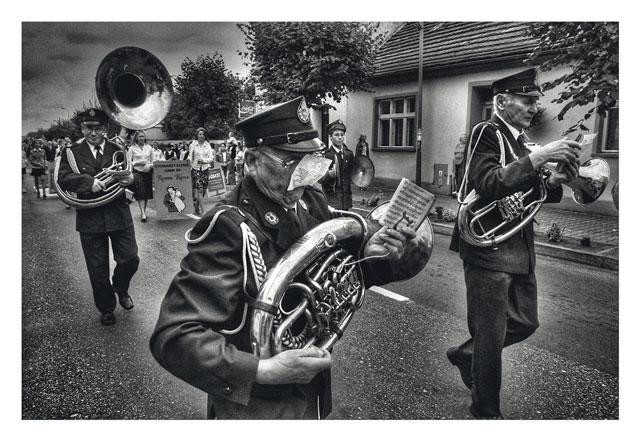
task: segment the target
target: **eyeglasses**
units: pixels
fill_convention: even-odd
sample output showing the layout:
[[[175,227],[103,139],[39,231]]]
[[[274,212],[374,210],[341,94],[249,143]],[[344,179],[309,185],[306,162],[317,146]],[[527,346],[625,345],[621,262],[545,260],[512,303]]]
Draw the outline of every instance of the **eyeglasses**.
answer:
[[[105,129],[104,128],[103,126],[88,126],[87,125],[83,126],[84,131],[85,130],[89,133],[95,132],[93,133],[99,134],[103,133]]]
[[[283,160],[265,151],[260,152],[273,160],[279,164],[286,170],[292,169],[302,160],[304,156],[287,160]],[[320,157],[324,156],[319,152],[315,152],[309,154]]]

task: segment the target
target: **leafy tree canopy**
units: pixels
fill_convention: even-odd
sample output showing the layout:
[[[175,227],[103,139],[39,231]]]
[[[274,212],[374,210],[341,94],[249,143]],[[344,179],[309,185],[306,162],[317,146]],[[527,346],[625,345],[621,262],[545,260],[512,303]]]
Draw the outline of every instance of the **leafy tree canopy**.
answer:
[[[383,35],[376,32],[378,24],[368,23],[326,22],[253,22],[238,25],[245,36],[246,52],[240,52],[251,67],[251,75],[265,92],[264,99],[271,103],[280,102],[303,95],[309,104],[322,104],[328,97],[338,102],[350,91],[369,90],[368,78],[374,71],[375,53],[383,41]]]
[[[214,52],[214,55],[201,55],[194,61],[188,58],[184,60],[181,66],[182,73],[175,78],[175,95],[171,110],[164,121],[164,131],[172,138],[192,139],[195,135],[195,130],[199,127],[205,127],[209,138],[221,138],[226,137],[229,130],[237,120],[238,102],[240,98],[242,82],[239,78],[226,69],[224,62],[220,54]]]
[[[578,106],[593,105],[576,124],[569,128],[567,132],[574,132],[578,127],[582,130],[589,130],[583,123],[593,115],[594,111],[603,114],[610,108],[617,105],[619,84],[618,71],[619,49],[618,45],[619,35],[619,23],[599,22],[554,22],[550,23],[534,23],[529,26],[530,35],[540,42],[527,60],[531,64],[539,64],[541,70],[547,71],[560,66],[570,66],[570,72],[542,85],[544,91],[565,83],[565,89],[551,102],[564,104],[557,116],[558,120],[562,120],[567,111]]]

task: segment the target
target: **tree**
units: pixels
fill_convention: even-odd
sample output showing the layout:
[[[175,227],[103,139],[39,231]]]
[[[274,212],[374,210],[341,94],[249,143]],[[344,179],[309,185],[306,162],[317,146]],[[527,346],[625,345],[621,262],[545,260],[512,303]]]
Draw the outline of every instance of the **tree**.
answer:
[[[237,111],[242,81],[226,69],[224,62],[220,54],[216,53],[214,55],[198,56],[195,62],[186,57],[181,66],[182,73],[175,78],[175,95],[171,110],[164,120],[164,129],[171,138],[193,138],[195,130],[199,127],[204,127],[209,137],[217,138],[226,137],[229,130],[237,120]]]
[[[562,120],[567,111],[577,106],[592,105],[578,122],[567,130],[567,134],[579,129],[589,130],[583,123],[596,112],[602,115],[609,109],[617,105],[619,84],[618,71],[619,47],[618,49],[619,29],[618,23],[600,22],[555,22],[550,23],[534,23],[529,26],[529,34],[540,42],[526,61],[531,64],[540,64],[540,70],[547,71],[553,68],[567,65],[571,68],[570,72],[542,85],[543,90],[548,90],[565,83],[565,87],[558,97],[553,99],[553,103],[564,104],[557,116],[558,120]]]
[[[310,104],[321,105],[328,97],[338,102],[350,91],[369,90],[368,79],[374,71],[375,53],[383,41],[383,35],[376,32],[377,24],[369,23],[323,22],[253,22],[238,25],[245,36],[246,52],[240,52],[251,67],[251,74],[265,91],[264,100],[273,103],[280,102],[303,95]]]

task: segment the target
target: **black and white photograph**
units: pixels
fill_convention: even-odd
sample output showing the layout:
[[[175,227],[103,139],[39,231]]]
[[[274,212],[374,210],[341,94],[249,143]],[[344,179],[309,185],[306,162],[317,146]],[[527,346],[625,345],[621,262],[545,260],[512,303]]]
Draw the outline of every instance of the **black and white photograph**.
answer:
[[[486,13],[430,14],[428,6],[408,2],[405,15],[352,11],[340,17],[340,3],[311,6],[332,11],[295,17],[272,10],[265,17],[235,5],[235,15],[216,17],[207,8],[187,2],[191,15],[107,11],[104,16],[26,13],[14,19],[22,87],[14,93],[21,104],[21,218],[14,215],[21,259],[13,259],[21,281],[6,294],[17,298],[11,332],[17,337],[16,401],[9,403],[18,428],[35,434],[33,425],[63,421],[67,430],[103,430],[115,423],[169,419],[187,431],[193,420],[251,420],[258,436],[260,419],[277,431],[274,421],[327,420],[326,424],[362,422],[368,436],[421,436],[444,437],[513,438],[514,419],[525,427],[521,440],[569,421],[580,438],[611,436],[633,421],[633,402],[626,407],[620,396],[634,397],[633,361],[622,354],[635,346],[633,287],[621,282],[620,271],[633,278],[633,223],[621,254],[621,210],[634,208],[630,185],[624,204],[620,200],[621,169],[632,164],[621,160],[621,118],[620,66],[633,57],[622,11],[570,11],[490,16]],[[320,427],[299,423],[291,427],[321,433]],[[236,425],[225,425],[224,436],[236,436]],[[623,90],[636,87],[628,75]],[[220,430],[210,421],[205,432]]]

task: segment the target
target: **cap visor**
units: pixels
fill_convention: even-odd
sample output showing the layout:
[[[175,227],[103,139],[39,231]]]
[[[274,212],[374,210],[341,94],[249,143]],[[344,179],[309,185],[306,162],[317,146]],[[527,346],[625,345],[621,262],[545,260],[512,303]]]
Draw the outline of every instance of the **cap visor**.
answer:
[[[323,149],[323,144],[319,138],[311,138],[313,139],[298,142],[293,144],[285,144],[271,145],[270,147],[272,148],[286,151],[306,153],[319,151]]]
[[[519,95],[526,96],[541,97],[545,95],[543,93],[539,91],[534,90],[532,91],[520,93],[511,92],[511,93]]]

